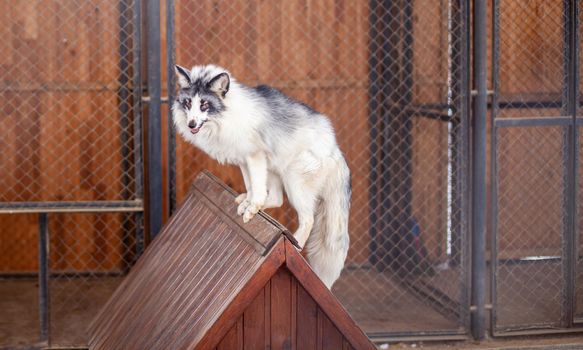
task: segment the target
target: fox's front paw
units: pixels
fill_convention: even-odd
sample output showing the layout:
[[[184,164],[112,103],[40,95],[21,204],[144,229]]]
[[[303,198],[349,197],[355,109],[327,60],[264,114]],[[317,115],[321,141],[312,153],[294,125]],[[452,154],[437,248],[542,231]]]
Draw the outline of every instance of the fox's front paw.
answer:
[[[241,204],[247,197],[247,193],[243,193],[239,195],[235,198],[236,205],[237,204]],[[240,213],[239,215],[241,215]]]
[[[250,201],[246,198],[242,200],[238,207],[237,212],[238,215],[243,215],[245,212],[247,208],[250,205]]]
[[[249,203],[249,204],[246,208],[243,215],[243,222],[246,223],[250,221],[258,212],[261,208],[261,206],[257,204],[251,203]]]

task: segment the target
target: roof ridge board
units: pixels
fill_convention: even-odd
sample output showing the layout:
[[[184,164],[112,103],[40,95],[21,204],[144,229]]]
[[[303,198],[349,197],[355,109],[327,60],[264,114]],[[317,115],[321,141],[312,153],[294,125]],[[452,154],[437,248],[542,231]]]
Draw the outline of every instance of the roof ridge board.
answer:
[[[216,176],[207,170],[204,170],[199,173],[194,182],[192,187],[200,194],[201,194],[213,204],[216,209],[224,215],[224,217],[229,219],[229,221],[234,223],[257,242],[266,249],[260,254],[265,255],[272,248],[279,238],[279,235],[275,235],[267,242],[260,242],[246,224],[242,224],[238,217],[234,218],[223,211],[221,207],[201,189],[197,187],[197,184],[204,180],[205,176],[209,181],[206,185],[211,185],[219,186],[226,192],[232,195],[233,199],[239,194],[235,191]],[[263,219],[280,231],[280,233],[287,237],[293,245],[300,249],[299,244],[291,232],[284,226],[275,219],[262,210],[257,213]]]

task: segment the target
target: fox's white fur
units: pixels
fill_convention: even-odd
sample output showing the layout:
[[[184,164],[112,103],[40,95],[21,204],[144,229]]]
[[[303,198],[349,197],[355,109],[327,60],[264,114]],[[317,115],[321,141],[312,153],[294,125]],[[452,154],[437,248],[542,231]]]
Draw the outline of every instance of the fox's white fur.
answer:
[[[332,125],[327,117],[267,86],[253,88],[240,84],[223,68],[212,65],[194,67],[189,71],[177,66],[177,77],[181,89],[173,108],[173,118],[177,131],[187,140],[221,163],[235,164],[241,168],[247,192],[237,197],[239,215],[243,215],[243,221],[248,222],[259,210],[281,206],[283,202],[283,189],[298,215],[299,225],[294,235],[300,245],[306,249],[306,255],[314,271],[330,289],[339,276],[345,261],[349,245],[348,220],[350,201],[350,173],[346,162],[337,144]]]

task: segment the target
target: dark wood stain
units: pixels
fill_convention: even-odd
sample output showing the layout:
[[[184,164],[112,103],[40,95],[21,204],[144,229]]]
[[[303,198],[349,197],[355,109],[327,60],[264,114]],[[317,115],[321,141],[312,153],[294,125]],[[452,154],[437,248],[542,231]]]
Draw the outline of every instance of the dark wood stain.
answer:
[[[319,312],[319,314],[322,319],[322,349],[327,350],[334,350],[342,348],[344,339],[342,335],[339,331],[325,314]]]
[[[291,305],[290,301],[291,281],[291,275],[287,271],[280,269],[271,280],[271,348],[275,350],[286,350],[291,348]]]
[[[242,322],[243,326],[242,333],[242,343],[236,343],[232,348],[255,349],[340,350],[359,349],[375,349],[365,336],[356,334],[359,330],[347,330],[352,333],[350,337],[360,338],[361,342],[354,347],[337,326],[322,309],[312,296],[301,286],[301,282],[283,265],[256,296],[236,322],[225,334],[219,344],[231,343],[235,333]],[[265,334],[270,334],[270,338],[264,342]],[[270,317],[262,317],[268,313]],[[271,293],[265,293],[268,288]]]
[[[261,289],[261,291],[245,311],[243,317],[244,348],[248,350],[258,350],[265,349],[269,343],[265,343],[265,332],[266,334],[265,325],[266,321],[265,320],[265,289]]]
[[[298,349],[313,350],[317,350],[317,340],[318,336],[317,331],[317,321],[318,307],[316,303],[303,287],[299,286],[297,293],[297,307],[298,311],[297,315],[297,345]]]

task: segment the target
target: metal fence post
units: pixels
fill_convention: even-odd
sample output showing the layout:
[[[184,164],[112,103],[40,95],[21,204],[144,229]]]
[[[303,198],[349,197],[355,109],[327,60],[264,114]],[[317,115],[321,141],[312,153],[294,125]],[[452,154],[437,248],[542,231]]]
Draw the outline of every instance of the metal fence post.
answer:
[[[167,156],[168,158],[167,184],[168,192],[168,210],[170,216],[176,208],[176,136],[171,111],[173,103],[175,97],[174,92],[176,82],[175,79],[175,70],[174,66],[176,61],[175,54],[174,9],[174,0],[166,0],[166,38],[167,60],[167,78],[168,110],[167,131],[168,146]]]
[[[564,280],[562,314],[562,323],[565,328],[571,326],[574,318],[575,308],[576,269],[577,259],[576,255],[577,227],[577,163],[577,126],[578,66],[578,10],[577,5],[571,1],[563,1],[564,21],[563,29],[564,51],[564,73],[562,100],[562,108],[563,114],[572,117],[572,124],[564,128],[564,134],[565,152],[563,156],[563,167],[566,190],[564,199],[564,207],[566,211],[564,219],[563,236],[562,242],[563,246],[563,270]]]
[[[39,276],[38,274],[39,282],[39,310],[40,332],[40,340],[43,342],[49,342],[50,322],[49,310],[50,306],[49,297],[49,289],[48,285],[49,279],[48,256],[49,245],[48,228],[48,219],[46,213],[39,213],[39,235],[38,239],[39,245],[38,249],[39,251],[38,255],[39,259]]]
[[[485,296],[486,286],[485,241],[486,215],[486,146],[487,84],[487,54],[486,1],[480,0],[474,0],[473,9],[473,61],[474,67],[473,71],[474,89],[476,93],[473,109],[472,148],[473,152],[472,175],[473,179],[472,194],[472,293],[471,297],[473,313],[471,319],[472,333],[475,339],[483,339],[485,335]]]
[[[377,52],[379,47],[378,32],[377,26],[379,21],[378,10],[379,4],[377,0],[369,0],[370,9],[369,20],[369,38],[370,36],[369,48],[371,53],[369,57],[369,115],[368,120],[370,140],[369,150],[370,154],[370,164],[369,179],[370,183],[369,192],[369,215],[370,225],[369,232],[370,238],[369,247],[370,251],[369,260],[371,264],[375,265],[378,259],[376,254],[377,248],[377,241],[378,223],[377,210],[379,202],[379,190],[378,181],[379,177],[378,170],[378,159],[377,154],[379,149],[378,144],[378,137],[379,133],[378,129],[379,113],[379,95],[380,89],[378,85],[379,73],[379,61]]]
[[[489,122],[491,132],[490,143],[490,173],[491,181],[489,190],[491,199],[490,210],[490,223],[491,227],[490,248],[490,273],[487,275],[490,280],[490,300],[492,303],[492,307],[490,315],[490,326],[491,332],[494,332],[497,318],[497,277],[498,261],[497,232],[498,200],[497,187],[498,171],[497,164],[498,130],[495,125],[495,121],[498,115],[499,105],[500,65],[499,66],[500,46],[499,5],[499,0],[493,0],[492,5],[492,18],[491,22],[492,28],[492,35],[491,39],[492,55],[491,61],[492,67],[492,87],[493,91],[491,103],[491,116]]]
[[[147,85],[149,98],[147,131],[148,139],[148,152],[147,156],[148,164],[148,185],[147,192],[149,216],[149,231],[152,240],[160,230],[162,225],[163,205],[163,196],[161,146],[161,68],[160,64],[161,60],[160,21],[160,2],[157,0],[146,0],[147,51]]]
[[[143,155],[143,133],[142,107],[141,98],[143,93],[142,88],[142,30],[141,26],[142,22],[142,12],[141,1],[135,0],[133,6],[133,15],[132,19],[133,33],[133,47],[132,78],[133,90],[132,94],[133,102],[132,106],[133,112],[133,146],[135,150],[134,167],[135,188],[136,198],[144,199]],[[138,212],[135,214],[136,224],[136,243],[135,252],[136,256],[140,256],[143,251],[145,242],[144,235],[144,212]]]

